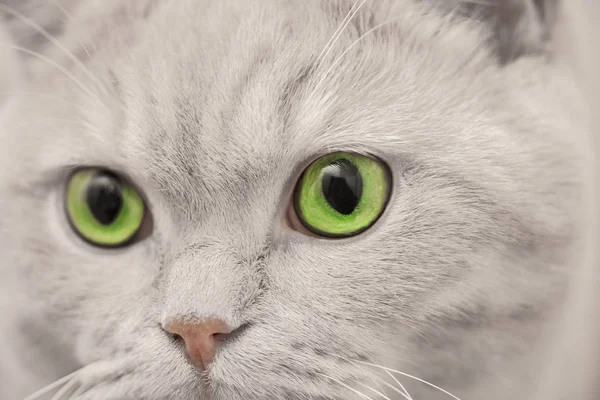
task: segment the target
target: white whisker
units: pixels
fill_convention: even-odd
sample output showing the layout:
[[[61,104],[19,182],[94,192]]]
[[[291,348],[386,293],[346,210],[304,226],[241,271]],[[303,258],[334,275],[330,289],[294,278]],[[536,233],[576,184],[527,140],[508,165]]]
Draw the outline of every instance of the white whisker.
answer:
[[[369,400],[375,400],[370,397],[362,393],[346,384],[332,377],[325,374],[319,373],[317,373],[317,374],[325,377],[332,380],[333,381],[346,388],[357,394],[363,398]]]
[[[412,400],[412,398],[408,393],[402,384],[400,387],[402,388],[398,388],[382,379],[381,378],[381,382],[388,387],[401,395],[404,399],[408,400]],[[399,383],[394,376],[393,379],[398,383]]]
[[[400,322],[412,329],[416,331],[419,335],[419,337],[423,338],[428,344],[432,345],[431,341],[429,339],[426,334],[426,333],[416,326],[407,321],[403,320],[400,321]],[[401,303],[403,303],[399,296],[395,293],[388,287],[384,285],[384,289],[385,289],[392,295]]]
[[[82,383],[76,379],[72,379],[55,394],[50,400],[68,400],[72,398],[75,398],[75,394],[80,387]]]
[[[354,42],[333,62],[330,67],[322,77],[313,90],[311,94],[311,98],[331,72],[349,51],[362,41],[366,37],[370,34],[381,28],[398,20],[400,18],[394,18],[377,25],[367,31],[362,35]]]
[[[406,373],[386,367],[379,365],[361,361],[356,360],[356,362],[374,367],[380,368],[387,371],[397,373],[399,374],[420,382],[425,384],[429,386],[446,394],[456,400],[460,400],[458,397],[440,387],[435,385],[432,383],[422,379]]]
[[[25,400],[35,400],[46,394],[51,391],[56,389],[69,382],[75,375],[81,371],[80,369],[67,375],[61,378],[42,388],[24,399]]]
[[[386,400],[391,400],[390,398],[381,392],[363,383],[361,383],[359,382],[360,385],[372,391],[381,397]]]
[[[74,21],[74,19],[70,12],[69,12],[60,4],[55,0],[50,0],[54,7],[58,9],[66,18],[66,22],[73,21]],[[86,46],[80,41],[78,41],[78,44],[82,47],[88,58],[90,60],[92,59],[91,55]],[[97,47],[90,37],[87,35],[95,52]]]
[[[14,90],[12,91],[0,91],[0,95],[12,95],[35,96],[44,97],[55,100],[64,104],[72,106],[76,108],[80,106],[80,105],[58,96],[48,93],[29,91]]]
[[[64,386],[53,396],[51,400],[70,400],[82,395],[89,390],[101,384],[109,381],[125,374],[131,364],[131,360],[125,359],[118,359],[109,361],[98,361],[85,366],[66,377],[42,389],[25,399],[26,400],[35,400],[44,394],[59,387],[62,383]]]
[[[496,7],[499,5],[490,1],[480,0],[459,0],[459,4],[469,4],[487,6],[491,6]]]
[[[389,385],[393,387],[391,388],[397,390],[400,392],[400,390],[404,392],[400,394],[404,394],[408,400],[413,400],[412,397],[404,386],[391,372],[386,370],[385,372],[391,377],[400,388],[400,389],[394,388],[392,385]],[[385,380],[384,383],[386,383]]]
[[[74,83],[83,91],[94,99],[101,104],[102,102],[98,95],[93,92],[87,87],[73,74],[69,71],[63,66],[55,61],[41,54],[23,47],[14,45],[12,44],[0,43],[0,45],[11,48],[14,50],[22,52],[28,54],[41,60],[45,62],[54,67],[60,71]]]
[[[73,53],[64,46],[53,36],[42,27],[34,21],[28,18],[13,8],[4,4],[0,3],[0,10],[1,10],[17,18],[34,29],[58,48],[85,73],[92,83],[96,84],[100,88],[104,87],[101,83],[90,71],[83,63],[80,59],[76,57]]]
[[[85,122],[81,121],[64,118],[58,118],[48,117],[46,118],[40,118],[33,121],[23,121],[22,123],[11,125],[11,129],[16,129],[29,126],[27,125],[35,124],[36,127],[47,129],[49,128],[56,127],[56,123],[63,123],[66,125],[75,125],[80,127],[84,129],[89,129],[89,126]],[[47,122],[41,125],[40,122]],[[62,129],[65,126],[61,126]]]
[[[398,393],[404,398],[408,400],[413,400],[411,396],[406,389],[398,379],[392,374],[386,370],[385,371],[397,384],[401,389],[395,387],[386,381],[382,377],[374,376],[379,380],[378,384],[382,383],[393,390]],[[337,357],[353,364],[356,366],[357,362],[346,358],[341,356],[330,353],[332,356]],[[374,391],[384,397],[386,396],[382,394],[367,386],[364,386]]]
[[[330,39],[325,46],[317,59],[317,64],[318,64],[325,59],[341,35],[344,30],[352,19],[364,4],[367,0],[363,0],[357,8],[356,6],[360,0],[357,0],[353,5],[348,13],[340,25],[336,30],[333,35]]]

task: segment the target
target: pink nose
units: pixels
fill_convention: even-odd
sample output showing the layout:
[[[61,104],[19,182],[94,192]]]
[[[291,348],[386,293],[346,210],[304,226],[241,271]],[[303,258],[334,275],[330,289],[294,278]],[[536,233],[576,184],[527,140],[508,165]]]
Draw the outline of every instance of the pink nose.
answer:
[[[230,333],[231,331],[226,324],[218,320],[207,320],[207,321],[191,323],[192,322],[174,321],[166,325],[166,330],[171,333],[182,338],[185,343],[187,353],[193,364],[204,371],[212,361],[215,355],[217,344],[217,335],[222,335]]]

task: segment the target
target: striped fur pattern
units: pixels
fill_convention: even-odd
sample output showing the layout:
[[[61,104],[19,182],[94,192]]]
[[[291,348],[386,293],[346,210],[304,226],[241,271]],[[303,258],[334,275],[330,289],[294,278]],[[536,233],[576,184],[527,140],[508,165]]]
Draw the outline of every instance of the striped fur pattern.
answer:
[[[10,55],[13,67],[1,67],[0,169],[0,399],[16,400],[72,372],[54,399],[308,400],[411,399],[528,399],[536,396],[581,253],[586,189],[585,156],[588,147],[586,107],[571,67],[565,61],[556,28],[562,14],[557,0],[130,0],[0,0],[2,61]],[[322,240],[285,229],[285,213],[293,186],[305,165],[331,150],[374,154],[388,163],[393,175],[393,194],[385,213],[372,229],[350,240]],[[71,168],[82,165],[105,166],[127,175],[144,192],[154,219],[152,236],[123,250],[100,250],[81,242],[68,227],[63,210],[65,180]],[[173,316],[196,318],[219,317],[232,326],[246,326],[242,333],[221,346],[210,369],[201,375],[187,360],[181,346],[160,325]]]

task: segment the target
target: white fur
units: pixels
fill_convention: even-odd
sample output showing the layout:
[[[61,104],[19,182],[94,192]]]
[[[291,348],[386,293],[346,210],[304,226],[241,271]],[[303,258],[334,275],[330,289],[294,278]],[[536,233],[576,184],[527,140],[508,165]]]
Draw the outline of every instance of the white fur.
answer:
[[[24,57],[28,79],[0,116],[0,186],[0,307],[0,399],[18,399],[69,372],[88,365],[74,380],[86,389],[80,399],[198,399],[202,390],[198,374],[161,325],[175,317],[219,317],[233,326],[250,325],[239,338],[221,347],[210,370],[212,400],[266,399],[382,399],[365,384],[399,400],[400,394],[381,386],[381,380],[397,385],[377,364],[431,381],[463,399],[534,398],[549,351],[554,345],[556,320],[562,315],[582,247],[586,187],[587,110],[572,70],[553,43],[540,43],[544,26],[525,12],[499,30],[479,15],[448,14],[432,1],[367,0],[328,51],[321,51],[352,7],[353,1],[287,0],[157,1],[116,2],[62,3],[68,14],[57,43],[34,43],[42,58]],[[286,229],[285,212],[295,180],[309,161],[321,154],[338,150],[372,153],[388,163],[394,176],[393,196],[384,215],[372,229],[354,238],[328,242]],[[69,168],[81,165],[104,165],[128,175],[144,192],[155,220],[152,236],[125,249],[106,251],[85,244],[69,229],[63,210],[63,192]],[[398,375],[414,399],[446,399],[445,393]],[[44,29],[56,22],[22,11]],[[497,33],[514,30],[514,39],[507,41]]]

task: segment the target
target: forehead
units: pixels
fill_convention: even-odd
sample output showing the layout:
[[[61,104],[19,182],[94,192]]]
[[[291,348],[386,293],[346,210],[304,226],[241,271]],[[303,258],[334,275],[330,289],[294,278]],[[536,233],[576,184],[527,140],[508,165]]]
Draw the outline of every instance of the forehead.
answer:
[[[261,7],[251,7],[243,2],[226,1],[202,7],[189,3],[159,11],[118,73],[126,114],[121,146],[130,164],[138,166],[157,189],[169,194],[188,208],[202,199],[202,208],[211,202],[222,204],[225,197],[243,202],[266,187],[280,188],[317,155],[339,150],[372,153],[385,159],[401,152],[414,153],[426,146],[431,155],[442,146],[427,133],[451,127],[453,110],[449,106],[443,118],[431,118],[440,90],[450,93],[461,82],[444,80],[441,71],[459,67],[481,68],[475,57],[470,64],[463,62],[473,55],[469,38],[451,50],[430,39],[428,26],[416,29],[406,10],[380,20],[376,12],[367,9],[337,37],[333,36],[349,11],[347,7],[322,7],[322,2],[307,2],[318,6],[310,7],[302,2],[263,2]]]

